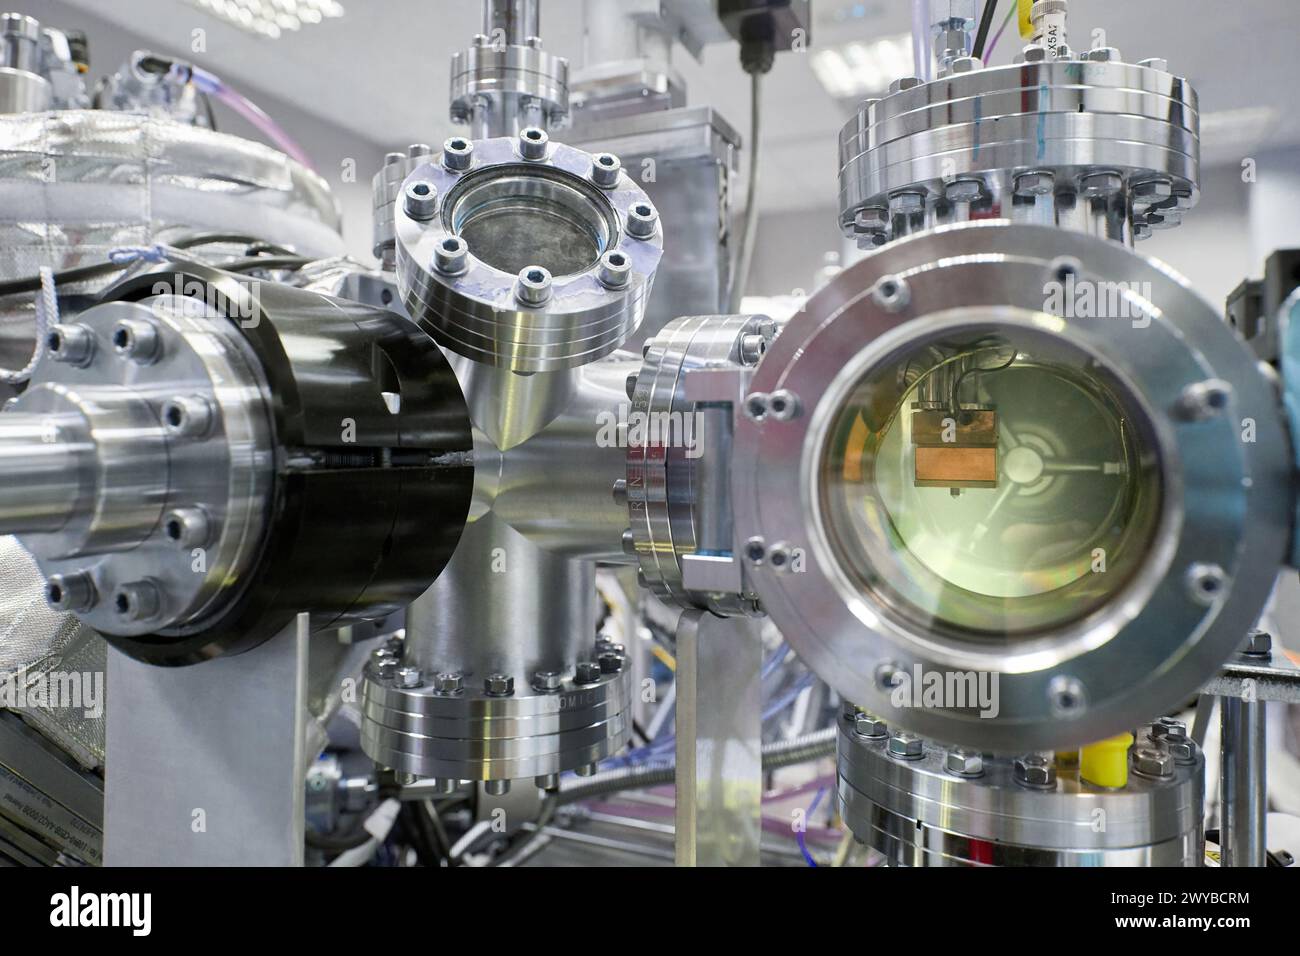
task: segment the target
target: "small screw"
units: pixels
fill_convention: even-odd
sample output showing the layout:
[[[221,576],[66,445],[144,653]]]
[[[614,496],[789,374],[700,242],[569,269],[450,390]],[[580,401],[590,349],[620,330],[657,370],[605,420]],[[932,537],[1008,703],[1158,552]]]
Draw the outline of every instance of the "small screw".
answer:
[[[439,694],[452,695],[461,693],[463,689],[463,676],[457,672],[440,672],[434,675],[433,684],[434,691]]]
[[[759,565],[763,563],[767,553],[766,544],[763,538],[755,536],[747,540],[745,544],[744,551],[746,557],[753,565]]]
[[[522,130],[519,135],[519,148],[520,154],[524,159],[534,161],[545,159],[549,140],[546,131],[536,127],[529,127]]]
[[[47,332],[45,345],[47,354],[55,361],[81,367],[89,365],[93,360],[95,349],[95,335],[89,327],[83,324],[57,324],[50,327]]]
[[[169,400],[162,406],[161,415],[164,428],[169,435],[178,438],[200,438],[207,434],[212,424],[213,415],[211,406],[207,399],[201,396],[181,396]]]
[[[408,216],[415,220],[424,221],[432,219],[437,209],[437,190],[434,184],[425,180],[418,180],[409,184],[404,191],[404,208]]]
[[[612,488],[612,497],[615,503],[620,506],[625,506],[628,498],[627,481],[625,478],[619,478],[614,481]]]
[[[618,183],[621,172],[621,163],[618,157],[611,153],[606,152],[597,154],[592,157],[591,180],[603,188],[612,188]]]
[[[550,299],[552,292],[552,277],[549,271],[540,266],[528,266],[519,272],[515,285],[515,298],[523,304],[531,306],[539,306],[544,304]]]
[[[910,301],[911,292],[908,283],[901,277],[891,275],[882,277],[872,288],[871,297],[875,303],[889,312],[894,313],[898,312],[905,308]]]
[[[767,346],[766,338],[761,333],[750,333],[742,336],[739,345],[739,355],[741,363],[747,366],[754,366],[760,361],[765,353]]]
[[[468,140],[458,137],[451,137],[443,143],[443,165],[450,170],[461,171],[469,168],[473,159],[473,144]]]
[[[71,572],[66,574],[51,575],[46,582],[45,599],[51,609],[62,612],[88,611],[96,604],[97,596],[92,576],[85,572]]]
[[[952,748],[946,755],[945,766],[948,772],[958,776],[967,777],[978,777],[984,773],[983,756],[978,752],[962,748]]]
[[[1039,44],[1029,44],[1024,47],[1021,54],[1025,63],[1035,63],[1047,61],[1047,51],[1045,47]]]
[[[601,257],[598,268],[597,276],[602,285],[610,289],[621,289],[628,285],[631,275],[631,266],[626,254],[617,250],[610,250]]]
[[[1258,629],[1252,629],[1249,633],[1241,651],[1243,655],[1254,658],[1267,659],[1272,657],[1272,638],[1269,633]]]
[[[152,321],[140,319],[124,319],[116,323],[110,336],[115,352],[122,357],[142,365],[150,364],[157,359],[161,350],[161,338],[156,324]]]
[[[558,672],[550,671],[538,671],[533,676],[532,684],[535,689],[548,693],[558,691],[562,684],[562,677]]]
[[[434,268],[440,273],[447,275],[458,275],[466,271],[468,264],[468,245],[463,238],[456,236],[448,236],[438,243],[434,252]]]
[[[1196,602],[1206,606],[1213,605],[1225,588],[1227,581],[1227,575],[1219,565],[1210,563],[1194,563],[1187,569],[1186,580],[1190,596]]]
[[[888,753],[895,758],[910,760],[920,759],[924,754],[924,745],[922,739],[915,735],[903,732],[896,732],[890,736],[887,747]]]
[[[169,542],[186,549],[200,547],[208,542],[210,534],[210,525],[206,514],[200,507],[175,508],[163,516],[162,526],[164,535]]]
[[[748,395],[745,401],[745,415],[754,421],[762,421],[767,416],[770,395],[763,392],[753,392]]]
[[[1054,788],[1056,784],[1056,772],[1053,760],[1040,754],[1028,754],[1016,758],[1013,762],[1013,777],[1016,783],[1026,787],[1042,789]]]
[[[800,409],[800,402],[797,395],[788,390],[783,389],[772,392],[768,398],[768,411],[772,418],[779,421],[788,421],[798,416]]]
[[[625,223],[625,228],[629,235],[639,239],[648,239],[654,236],[658,222],[658,214],[654,207],[647,202],[635,203],[629,208]]]
[[[622,669],[624,662],[624,658],[622,654],[612,653],[602,653],[597,660],[602,673],[617,673]]]
[[[145,621],[156,617],[161,608],[161,595],[156,585],[147,579],[118,586],[113,596],[113,606],[117,615],[124,620],[135,622]]]
[[[854,731],[857,736],[869,739],[879,739],[887,736],[888,730],[886,722],[877,717],[867,714],[858,714],[854,720]]]
[[[575,673],[574,682],[580,684],[588,684],[593,683],[599,680],[601,675],[601,669],[598,663],[589,661],[582,661],[577,664],[575,668]]]
[[[418,688],[423,683],[423,676],[420,668],[407,666],[398,668],[395,675],[395,682],[397,686],[408,689]]]
[[[1059,717],[1077,714],[1085,708],[1086,696],[1083,685],[1078,679],[1065,675],[1058,675],[1050,681],[1048,689],[1049,702],[1053,713]]]
[[[1133,750],[1133,771],[1144,776],[1160,778],[1173,775],[1175,762],[1173,757],[1167,750],[1154,747],[1140,747]]]
[[[1219,379],[1210,379],[1190,384],[1183,388],[1177,403],[1177,410],[1179,417],[1186,421],[1205,421],[1222,414],[1229,406],[1233,392],[1231,384]]]

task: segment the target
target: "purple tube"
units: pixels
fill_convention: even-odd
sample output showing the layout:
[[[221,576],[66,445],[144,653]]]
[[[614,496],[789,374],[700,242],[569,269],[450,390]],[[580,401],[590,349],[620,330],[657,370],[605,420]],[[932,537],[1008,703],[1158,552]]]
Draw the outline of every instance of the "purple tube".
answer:
[[[240,115],[269,139],[282,151],[307,168],[315,171],[315,167],[300,146],[264,111],[250,100],[229,86],[217,76],[196,66],[188,65],[190,77],[199,90],[214,97]]]

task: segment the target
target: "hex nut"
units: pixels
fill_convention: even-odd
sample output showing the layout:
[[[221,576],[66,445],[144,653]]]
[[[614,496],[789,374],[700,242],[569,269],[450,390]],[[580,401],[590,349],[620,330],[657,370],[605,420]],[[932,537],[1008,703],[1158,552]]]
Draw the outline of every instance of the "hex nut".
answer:
[[[488,696],[499,697],[511,696],[514,692],[514,681],[513,677],[498,673],[490,674],[485,680],[484,687],[485,692]]]
[[[978,180],[964,179],[966,180],[957,180],[947,185],[945,189],[945,197],[950,202],[959,202],[966,203],[973,202],[979,199],[983,192],[983,183]]]
[[[1172,776],[1174,772],[1175,762],[1174,757],[1165,749],[1158,749],[1154,747],[1140,747],[1134,749],[1132,753],[1133,768],[1135,772],[1147,777],[1162,778]]]
[[[1046,789],[1056,787],[1056,771],[1053,760],[1040,754],[1027,754],[1015,758],[1013,762],[1013,777],[1016,783],[1029,788]]]
[[[983,757],[981,753],[963,748],[954,748],[948,751],[945,760],[945,767],[948,772],[958,776],[969,777],[978,777],[984,773]]]
[[[924,743],[920,737],[909,733],[901,732],[891,734],[887,746],[887,750],[890,756],[901,759],[910,760],[920,759],[924,754]]]
[[[460,693],[463,689],[463,676],[457,672],[438,672],[434,677],[432,682],[434,691],[439,694],[451,695]]]
[[[419,668],[410,666],[405,667],[399,667],[396,671],[394,680],[396,685],[402,688],[409,689],[419,688],[423,681],[423,676]]]
[[[562,685],[562,675],[554,671],[538,671],[533,676],[532,684],[535,689],[548,693],[558,691]]]
[[[580,684],[587,684],[594,683],[600,679],[601,671],[599,664],[595,662],[587,661],[582,661],[577,664],[575,668],[575,673],[574,682]]]
[[[854,731],[857,736],[869,739],[878,739],[886,736],[888,732],[887,724],[884,720],[869,714],[858,714],[854,719]]]
[[[1257,629],[1252,629],[1249,633],[1241,652],[1245,656],[1257,658],[1272,658],[1272,638],[1270,633]]]

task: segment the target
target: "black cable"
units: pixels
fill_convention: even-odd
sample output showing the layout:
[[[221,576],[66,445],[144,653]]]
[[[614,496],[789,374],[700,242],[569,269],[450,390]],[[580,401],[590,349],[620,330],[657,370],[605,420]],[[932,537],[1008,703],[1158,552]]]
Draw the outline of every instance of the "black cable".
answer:
[[[972,50],[972,57],[982,59],[998,2],[998,0],[986,0]]]
[[[308,846],[327,852],[343,852],[361,846],[371,838],[371,834],[364,828],[364,817],[356,826],[354,830],[345,832],[341,834],[322,834],[310,829],[305,830],[305,841]]]
[[[305,257],[293,256],[289,250],[270,244],[251,236],[219,233],[207,233],[183,238],[165,244],[178,249],[188,249],[203,245],[220,244],[247,244],[253,247],[260,245],[269,250],[282,252],[297,261],[291,266],[279,266],[283,268],[297,268],[311,260]],[[56,284],[74,284],[124,270],[130,265],[105,261],[100,263],[58,271],[52,274]],[[41,288],[40,275],[0,282],[0,297],[35,292]],[[236,262],[237,268],[222,266],[228,271],[243,271],[254,266],[256,259],[244,263]]]

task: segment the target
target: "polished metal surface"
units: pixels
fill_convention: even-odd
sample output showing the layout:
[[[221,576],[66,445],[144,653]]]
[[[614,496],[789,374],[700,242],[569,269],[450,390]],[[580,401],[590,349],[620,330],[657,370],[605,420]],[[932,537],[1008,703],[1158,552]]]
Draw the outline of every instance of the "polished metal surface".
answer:
[[[115,648],[109,654],[108,759],[104,806],[104,862],[111,866],[301,866],[304,858],[305,794],[303,778],[308,696],[309,620],[302,614],[286,630],[254,650],[185,668],[161,668],[132,659]]]
[[[952,742],[1001,750],[1051,748],[1100,740],[1139,723],[1198,690],[1233,651],[1266,602],[1285,547],[1293,480],[1275,397],[1250,357],[1212,309],[1167,270],[1118,245],[1064,230],[993,222],[943,228],[891,244],[840,275],[791,320],[754,373],[750,393],[792,392],[803,411],[789,419],[738,417],[732,478],[737,535],[804,550],[805,572],[789,574],[767,562],[749,566],[747,582],[803,660],[843,696],[907,729]],[[881,590],[863,590],[849,578],[829,543],[820,498],[818,470],[829,427],[849,390],[866,373],[940,330],[993,328],[1027,328],[1085,350],[1118,379],[1143,411],[1135,420],[1155,436],[1164,491],[1159,529],[1141,570],[1107,604],[1086,617],[1014,643],[980,644],[909,623]],[[881,673],[912,673],[916,667],[941,673],[990,672],[999,675],[999,712],[987,719],[968,707],[900,707],[891,702],[892,685]],[[1048,315],[1044,291],[1058,256],[1072,257],[1084,282],[1139,282],[1133,318]],[[1232,384],[1222,414],[1201,418],[1185,412],[1186,389],[1215,378]],[[1052,681],[1065,674],[1083,691],[1067,713],[1057,713]],[[873,296],[872,289],[887,275],[903,280],[909,296]],[[1188,589],[1212,565],[1221,570],[1203,592]],[[1243,422],[1254,423],[1259,440],[1241,441]]]
[[[479,362],[521,372],[550,371],[582,365],[611,353],[637,328],[643,316],[663,248],[656,211],[626,172],[609,188],[594,183],[596,156],[548,140],[539,129],[534,139],[505,137],[474,142],[472,165],[461,171],[441,162],[419,165],[406,180],[404,190],[424,189],[436,203],[436,214],[417,219],[404,203],[396,208],[398,289],[411,315],[444,347]],[[468,246],[461,268],[453,272],[438,269],[436,251],[456,239]],[[630,268],[628,281],[617,287],[602,282],[600,266],[605,257],[615,257]],[[524,149],[540,151],[536,159],[525,158]]]
[[[1264,701],[1225,697],[1220,700],[1221,728],[1220,794],[1222,811],[1220,825],[1222,865],[1229,867],[1262,867],[1268,865],[1267,852],[1268,778],[1267,774],[1266,707]]]
[[[763,316],[736,316],[692,316],[676,319],[646,344],[643,362],[630,391],[626,494],[631,543],[647,588],[661,599],[684,606],[706,608],[720,614],[756,613],[755,597],[740,588],[740,560],[729,508],[733,408],[742,401],[747,376],[775,336],[775,323]]]
[[[680,866],[759,866],[763,791],[761,670],[763,651],[757,622],[746,618],[720,618],[707,611],[684,610],[676,630],[677,673],[676,712],[676,863]]]
[[[868,99],[840,133],[840,223],[844,232],[869,247],[941,224],[991,218],[1060,226],[1128,243],[1157,229],[1174,226],[1199,197],[1199,103],[1187,81],[1156,67],[1082,57],[955,72],[925,84],[910,79],[882,99]]]
[[[1058,762],[1050,784],[1033,787],[1016,781],[1013,759],[984,753],[977,774],[956,773],[949,761],[952,749],[917,739],[918,756],[891,753],[892,735],[866,736],[857,732],[853,715],[841,717],[838,756],[838,792],[842,814],[854,834],[899,866],[968,866],[991,865],[1050,866],[1201,866],[1203,853],[1202,803],[1204,796],[1204,757],[1197,751],[1191,759],[1174,763],[1167,776],[1146,776],[1133,768],[1123,789],[1096,787],[1079,777],[1078,767]],[[1155,746],[1147,737],[1138,746]]]
[[[709,106],[677,108],[614,116],[599,111],[575,113],[573,126],[564,132],[564,141],[592,152],[608,151],[620,157],[625,169],[644,190],[659,212],[664,239],[664,253],[656,272],[655,286],[641,324],[622,346],[634,351],[676,317],[726,310],[730,283],[731,245],[731,186],[739,160],[740,136],[724,118]]]
[[[49,109],[53,94],[50,83],[40,75],[25,70],[6,67],[0,67],[0,113],[33,113]]]

